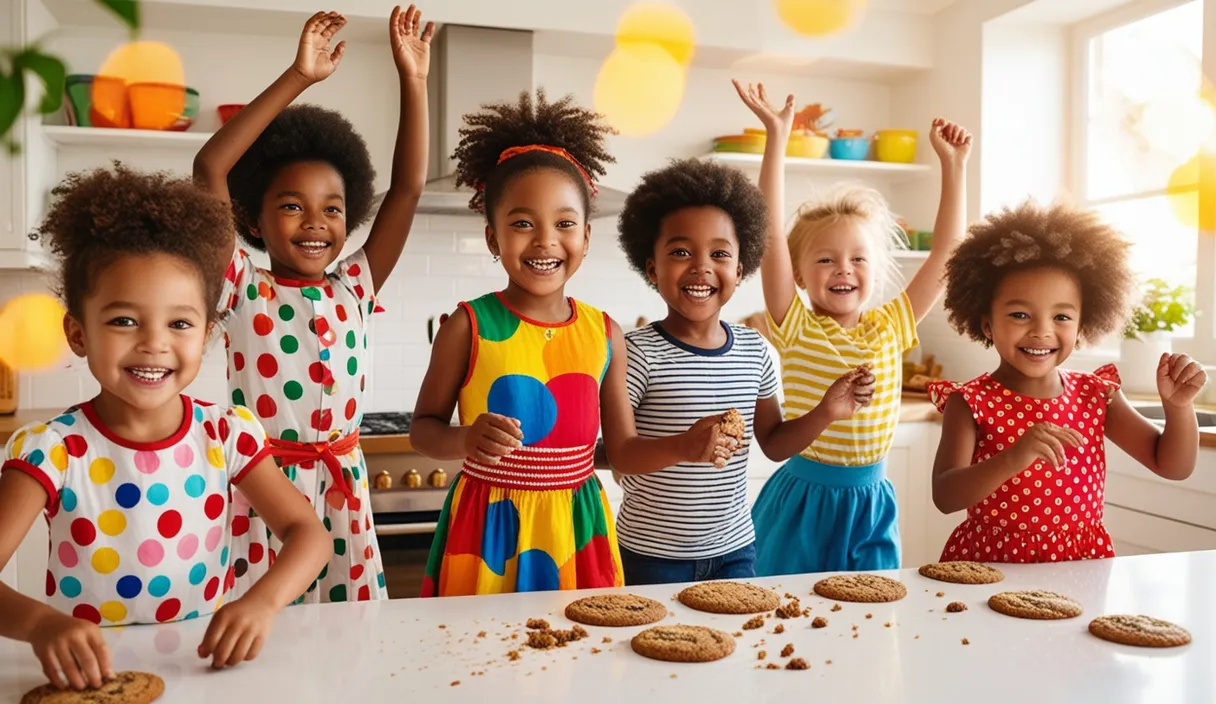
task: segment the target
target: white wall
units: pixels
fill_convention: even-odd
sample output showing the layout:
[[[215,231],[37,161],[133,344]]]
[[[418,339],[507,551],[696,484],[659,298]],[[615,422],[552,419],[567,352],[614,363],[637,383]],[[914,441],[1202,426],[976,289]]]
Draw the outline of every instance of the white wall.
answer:
[[[427,318],[452,311],[457,302],[505,286],[505,274],[490,259],[483,246],[482,223],[476,217],[418,216],[402,260],[380,293],[387,312],[374,317],[372,356],[373,381],[368,390],[370,411],[411,410],[430,356],[425,331]],[[644,171],[664,165],[668,159],[705,153],[713,137],[760,125],[737,98],[729,79],[763,80],[775,97],[795,92],[801,104],[821,102],[835,109],[838,126],[874,130],[888,125],[892,90],[883,84],[829,80],[781,75],[751,75],[719,69],[695,68],[690,71],[683,107],[668,127],[647,139],[612,138],[611,149],[618,161],[605,180],[614,187],[631,188]],[[247,101],[286,67],[294,55],[294,40],[284,37],[219,36],[160,31],[146,36],[171,41],[185,61],[188,83],[201,92],[203,114],[196,129],[209,131],[216,128],[215,105]],[[310,90],[301,100],[340,109],[366,138],[378,172],[377,191],[386,187],[396,120],[396,79],[386,44],[352,41],[337,75]],[[603,308],[628,328],[640,314],[652,320],[666,313],[661,299],[628,266],[616,243],[615,219],[594,221],[590,257],[568,286],[568,293]],[[82,360],[75,360],[48,372],[22,377],[21,407],[62,408],[96,393],[97,388]],[[569,92],[589,106],[598,60],[539,54],[535,61],[536,82],[555,97]],[[111,158],[123,159],[141,168],[164,168],[188,174],[192,152],[99,153],[61,150],[57,173],[107,164]],[[92,72],[121,36],[69,29],[56,36],[50,47],[67,57],[72,72]],[[222,400],[226,387],[222,349],[209,352],[200,376],[188,391],[208,400]],[[726,309],[725,318],[736,321],[763,308],[758,278],[744,284]],[[20,292],[46,290],[47,278],[41,274],[0,272],[0,302]],[[814,190],[816,183],[792,181],[787,203],[787,215]]]

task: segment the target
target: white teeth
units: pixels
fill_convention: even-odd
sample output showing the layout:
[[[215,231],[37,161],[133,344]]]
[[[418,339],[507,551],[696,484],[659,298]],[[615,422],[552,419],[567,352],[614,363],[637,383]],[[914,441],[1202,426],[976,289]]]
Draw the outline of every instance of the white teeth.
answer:
[[[1052,354],[1055,350],[1046,348],[1021,348],[1024,352],[1032,356],[1046,356]]]
[[[324,248],[330,246],[330,243],[322,241],[303,241],[297,243],[297,245],[306,248]]]
[[[551,271],[556,269],[562,263],[560,259],[550,258],[545,259],[539,259],[525,260],[526,265],[539,271]]]
[[[163,368],[136,367],[127,369],[130,373],[138,378],[149,381],[159,381],[169,374],[171,370]]]
[[[714,288],[708,285],[690,285],[682,288],[682,290],[695,298],[707,298],[712,295]]]
[[[846,293],[854,291],[857,288],[853,286],[844,285],[840,286],[834,286],[829,288],[829,290],[834,292],[841,293]]]

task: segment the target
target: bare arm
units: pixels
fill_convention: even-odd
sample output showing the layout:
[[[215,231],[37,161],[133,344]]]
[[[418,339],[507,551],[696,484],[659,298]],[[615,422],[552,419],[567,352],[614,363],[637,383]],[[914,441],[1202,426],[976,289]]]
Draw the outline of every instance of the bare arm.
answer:
[[[612,351],[608,369],[600,389],[602,429],[608,463],[616,473],[623,475],[649,474],[685,462],[697,462],[712,461],[716,446],[723,442],[731,442],[730,450],[723,450],[727,458],[734,450],[733,439],[720,438],[717,428],[718,416],[707,417],[700,420],[686,432],[659,438],[643,438],[638,436],[626,383],[627,356],[625,338],[618,324],[613,320],[611,334]]]
[[[195,180],[212,193],[227,202],[229,198],[227,179],[229,172],[269,124],[308,87],[330,75],[340,62],[344,52],[345,42],[340,42],[333,51],[329,51],[329,41],[346,22],[344,17],[336,13],[318,12],[308,20],[301,35],[295,60],[291,66],[250,103],[239,111],[211,137],[195,157],[193,168]]]
[[[426,80],[429,69],[429,48],[435,25],[429,22],[419,37],[420,13],[411,6],[404,14],[399,7],[394,9],[390,22],[390,38],[399,75],[400,104],[398,129],[393,158],[390,186],[380,206],[364,247],[375,290],[379,290],[394,268],[402,253],[427,176],[428,150],[428,113]]]
[[[867,367],[860,367],[838,378],[824,395],[823,399],[815,408],[799,417],[783,421],[781,407],[775,396],[757,401],[753,429],[754,437],[767,458],[774,461],[784,461],[806,449],[834,422],[849,418],[871,402],[875,388],[876,379]]]
[[[954,250],[964,237],[966,230],[966,163],[970,153],[972,137],[965,129],[940,119],[935,120],[931,128],[931,141],[941,160],[942,182],[939,207],[933,231],[933,243],[930,253],[905,290],[918,323],[931,311],[944,289],[944,279],[947,263]]]
[[[759,181],[759,185],[767,206],[766,248],[761,264],[762,287],[767,311],[777,325],[781,326],[797,292],[792,261],[789,251],[783,224],[785,154],[792,125],[795,105],[794,96],[788,96],[783,111],[777,112],[769,105],[762,83],[757,87],[749,85],[746,91],[738,81],[733,82],[744,103],[760,118],[766,129],[766,143]]]
[[[1192,474],[1197,462],[1199,447],[1199,430],[1193,400],[1206,384],[1207,379],[1203,367],[1185,355],[1162,355],[1157,371],[1158,387],[1165,413],[1165,429],[1157,428],[1133,408],[1121,392],[1114,392],[1106,420],[1106,435],[1119,447],[1155,474],[1170,480],[1184,480]]]
[[[464,428],[451,426],[451,421],[467,372],[473,339],[471,322],[465,308],[461,306],[441,325],[433,341],[431,359],[417,399],[410,431],[410,440],[415,450],[428,458],[449,460],[465,458]]]

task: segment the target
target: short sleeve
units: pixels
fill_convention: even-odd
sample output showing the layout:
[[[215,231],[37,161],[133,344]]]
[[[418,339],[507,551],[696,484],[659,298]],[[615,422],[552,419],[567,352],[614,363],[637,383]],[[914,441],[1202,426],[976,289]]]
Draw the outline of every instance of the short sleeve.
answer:
[[[369,314],[383,311],[376,296],[375,288],[365,251],[361,248],[338,264],[335,274],[339,281],[352,292],[359,302],[365,306],[365,311]]]
[[[777,394],[780,387],[780,383],[772,359],[770,352],[769,343],[761,337],[760,341],[763,355],[761,371],[760,385],[758,392],[758,398],[762,399],[771,397]]]
[[[901,352],[914,348],[919,344],[915,314],[910,300],[905,292],[901,291],[896,297],[881,307],[880,312],[893,332]]]
[[[221,317],[236,310],[240,305],[242,301],[251,298],[245,295],[246,288],[253,285],[256,271],[256,266],[244,250],[236,248],[225,272],[219,300],[217,302],[217,312]]]
[[[644,353],[633,341],[631,335],[626,335],[626,352],[627,356],[626,385],[631,405],[634,409],[638,408],[648,389],[649,373],[649,364]]]
[[[47,493],[46,509],[52,513],[57,509],[60,492],[64,485],[69,457],[68,449],[61,435],[46,424],[34,423],[23,427],[9,439],[5,449],[4,461],[0,471],[21,471],[36,479]]]
[[[944,412],[946,404],[950,396],[963,390],[963,385],[952,381],[936,381],[928,384],[926,390],[930,400],[939,412]]]
[[[242,406],[234,406],[227,409],[219,421],[225,464],[231,483],[238,484],[252,467],[270,455],[266,433],[262,426],[248,409]]]
[[[1121,389],[1121,380],[1117,368],[1114,364],[1108,364],[1102,366],[1095,370],[1094,375],[1105,392],[1108,401]]]
[[[766,309],[765,316],[775,347],[781,352],[790,348],[797,339],[798,334],[810,313],[803,302],[799,294],[795,292],[789,308],[780,326],[779,327]]]

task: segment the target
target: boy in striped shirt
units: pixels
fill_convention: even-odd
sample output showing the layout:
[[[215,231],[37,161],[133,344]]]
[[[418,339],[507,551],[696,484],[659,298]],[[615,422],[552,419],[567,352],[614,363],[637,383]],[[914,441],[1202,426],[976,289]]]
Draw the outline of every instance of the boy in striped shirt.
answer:
[[[854,416],[836,422],[805,446],[766,483],[752,510],[757,532],[757,573],[763,576],[806,572],[896,569],[901,567],[896,502],[893,488],[885,473],[885,463],[899,416],[903,352],[918,345],[916,325],[932,309],[943,290],[946,261],[965,233],[965,181],[972,136],[959,126],[937,118],[932,125],[929,138],[942,165],[942,190],[931,252],[907,287],[879,307],[866,309],[872,292],[879,280],[900,281],[892,253],[898,227],[879,192],[859,186],[845,186],[802,208],[787,241],[780,221],[770,220],[761,273],[769,327],[782,361],[787,416],[804,413],[821,405],[835,376],[860,364],[870,364],[877,381],[871,405]],[[779,112],[768,104],[763,89],[734,83],[741,98],[764,123],[768,137],[759,182],[771,213],[782,213],[784,156],[795,112],[792,94]],[[805,289],[810,305],[805,305],[797,289]]]
[[[616,527],[626,582],[631,585],[754,577],[755,537],[747,500],[748,449],[753,435],[767,456],[783,461],[802,449],[832,421],[848,416],[867,403],[873,390],[873,377],[859,369],[838,380],[816,410],[784,422],[777,397],[778,379],[765,341],[754,329],[720,321],[720,312],[741,281],[759,267],[765,244],[766,207],[761,192],[738,171],[710,162],[689,159],[645,175],[640,186],[629,197],[619,221],[620,241],[633,267],[660,293],[669,308],[665,319],[627,333],[627,384],[637,435],[648,439],[697,434],[699,427],[713,428],[726,411],[737,409],[746,426],[741,445],[722,463],[686,461],[660,466],[640,452],[613,467],[625,492]]]

